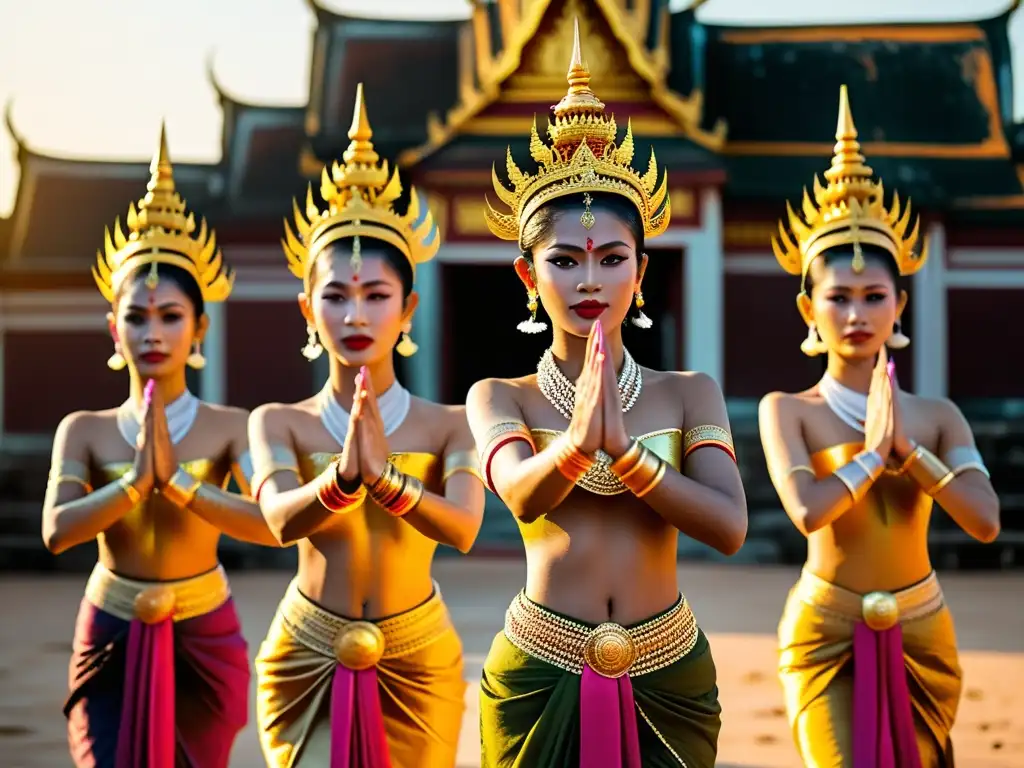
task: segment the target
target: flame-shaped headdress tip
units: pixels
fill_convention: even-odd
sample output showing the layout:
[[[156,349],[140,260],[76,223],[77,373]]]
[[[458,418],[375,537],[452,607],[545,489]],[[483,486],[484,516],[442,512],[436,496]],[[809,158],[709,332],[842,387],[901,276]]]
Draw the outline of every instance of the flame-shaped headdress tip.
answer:
[[[873,170],[866,165],[853,118],[847,86],[841,85],[835,147],[831,165],[824,173],[828,186],[822,186],[818,178],[814,178],[813,201],[805,189],[800,215],[787,202],[787,220],[779,222],[779,238],[772,237],[773,250],[780,265],[788,272],[801,275],[804,280],[815,257],[830,249],[849,246],[856,258],[865,244],[890,252],[902,276],[919,271],[926,261],[926,251],[919,255],[914,251],[918,241],[918,223],[908,231],[911,218],[909,200],[901,211],[899,196],[894,194],[891,208],[885,208],[883,182],[875,180]]]
[[[617,145],[617,128],[614,116],[605,114],[605,105],[590,87],[591,75],[584,58],[578,18],[574,22],[574,39],[567,75],[568,91],[553,109],[554,117],[546,130],[551,143],[542,141],[535,120],[531,126],[528,152],[540,168],[537,174],[524,173],[515,162],[509,149],[506,155],[506,170],[510,186],[505,186],[498,178],[495,165],[492,174],[496,196],[511,210],[508,214],[494,210],[488,200],[485,216],[489,229],[500,239],[519,241],[523,225],[539,207],[557,198],[579,193],[582,208],[586,193],[609,193],[627,197],[637,208],[643,222],[645,237],[652,238],[664,232],[670,222],[670,208],[665,177],[659,186],[657,166],[653,153],[646,173],[642,175],[632,167],[634,148],[632,133],[629,127],[621,145]]]
[[[316,257],[330,244],[345,238],[373,238],[389,244],[398,250],[408,259],[414,274],[416,265],[430,260],[437,252],[441,240],[431,232],[436,228],[428,210],[423,215],[420,198],[413,189],[407,210],[401,215],[393,207],[403,190],[398,171],[390,172],[387,161],[380,158],[372,143],[372,131],[366,107],[363,83],[356,86],[353,115],[348,135],[350,142],[341,159],[325,166],[321,172],[320,195],[325,205],[321,208],[314,199],[311,186],[308,190],[303,213],[297,201],[292,204],[296,236],[286,227],[284,249],[293,273],[302,278],[308,287]]]
[[[123,231],[119,216],[115,221],[112,230],[106,229],[104,247],[98,254],[93,273],[99,289],[107,300],[113,302],[124,279],[141,267],[162,263],[182,268],[195,279],[205,302],[217,302],[227,300],[233,286],[233,273],[223,262],[214,232],[208,229],[205,220],[201,220],[198,234],[193,237],[196,227],[195,219],[176,189],[168,146],[166,126],[162,121],[157,149],[150,164],[150,175],[145,196],[129,205],[126,218],[128,234]]]

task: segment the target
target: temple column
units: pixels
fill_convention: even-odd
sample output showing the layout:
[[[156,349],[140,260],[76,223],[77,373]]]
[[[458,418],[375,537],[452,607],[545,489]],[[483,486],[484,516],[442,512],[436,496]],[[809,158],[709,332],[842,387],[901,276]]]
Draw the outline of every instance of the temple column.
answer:
[[[688,237],[684,259],[684,360],[686,370],[704,372],[717,381],[724,391],[724,266],[722,213],[720,193],[717,188],[707,188],[701,192],[701,208],[702,228]]]
[[[441,397],[442,333],[442,315],[443,289],[441,277],[442,263],[438,256],[430,261],[417,265],[415,280],[419,303],[413,319],[411,336],[420,349],[408,360],[406,370],[410,373],[406,385],[413,394],[434,402],[439,402]]]
[[[206,359],[206,365],[201,372],[199,398],[210,404],[226,404],[227,381],[226,358],[226,323],[227,319],[226,304],[222,302],[211,302],[206,304],[205,309],[209,322],[209,327],[202,345],[202,351]]]
[[[946,242],[944,225],[940,222],[934,222],[927,228],[928,260],[925,266],[912,277],[911,309],[913,313],[913,337],[911,347],[913,355],[915,393],[927,397],[943,397],[947,396],[948,374],[947,297],[946,274]]]

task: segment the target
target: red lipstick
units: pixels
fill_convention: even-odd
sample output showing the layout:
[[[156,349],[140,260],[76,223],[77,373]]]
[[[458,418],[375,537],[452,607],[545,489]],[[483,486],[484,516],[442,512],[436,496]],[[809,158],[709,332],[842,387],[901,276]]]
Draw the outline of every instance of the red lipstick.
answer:
[[[363,351],[373,344],[374,340],[370,337],[363,335],[354,335],[341,340],[344,347],[352,351]]]
[[[170,356],[165,353],[152,351],[151,352],[147,352],[140,355],[140,360],[149,364],[158,364],[163,362]]]
[[[604,312],[608,305],[594,300],[585,300],[570,307],[576,314],[585,319],[589,320],[593,320],[597,318]]]
[[[854,331],[844,335],[843,339],[848,342],[854,344],[860,344],[869,341],[873,338],[874,334],[867,331]]]

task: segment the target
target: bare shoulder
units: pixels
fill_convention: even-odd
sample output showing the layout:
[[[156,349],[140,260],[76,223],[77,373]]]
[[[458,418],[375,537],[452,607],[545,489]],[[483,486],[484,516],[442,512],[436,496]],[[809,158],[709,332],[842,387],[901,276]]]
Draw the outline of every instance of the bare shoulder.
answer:
[[[900,396],[901,403],[905,404],[905,407],[929,421],[946,424],[953,420],[964,420],[962,412],[956,404],[947,398],[939,397],[925,397],[901,391]]]
[[[272,428],[289,428],[292,424],[300,423],[308,418],[317,416],[315,397],[294,403],[266,403],[257,407],[248,415],[247,420],[252,422],[264,424]]]
[[[645,368],[644,375],[647,386],[666,389],[683,402],[684,407],[691,407],[711,403],[716,403],[724,400],[722,390],[716,381],[706,373],[691,371],[649,371]]]
[[[428,432],[444,438],[445,444],[466,436],[469,432],[465,406],[440,404],[414,397],[410,416]]]
[[[525,376],[511,379],[497,378],[490,378],[481,380],[473,384],[467,394],[466,405],[469,409],[488,407],[492,404],[497,403],[506,404],[510,401],[517,404],[521,403],[524,394],[530,389],[536,389],[536,374],[532,374]]]
[[[70,436],[78,437],[89,434],[98,428],[103,428],[116,424],[117,408],[98,411],[75,411],[64,416],[57,428],[57,434],[62,435],[65,439]]]
[[[220,429],[227,431],[244,433],[250,414],[248,410],[233,406],[205,403],[200,404],[203,419],[208,419]]]
[[[769,414],[788,416],[796,416],[804,413],[807,408],[820,401],[816,386],[800,392],[792,393],[777,391],[769,392],[762,397],[759,403],[759,412],[762,416]]]

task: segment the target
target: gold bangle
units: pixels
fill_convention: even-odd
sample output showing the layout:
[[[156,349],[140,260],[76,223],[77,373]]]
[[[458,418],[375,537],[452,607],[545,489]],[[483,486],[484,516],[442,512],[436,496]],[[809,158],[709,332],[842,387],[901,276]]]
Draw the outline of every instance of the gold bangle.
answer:
[[[667,465],[655,454],[646,447],[641,446],[640,455],[635,464],[619,476],[620,481],[632,492],[638,497],[642,497],[648,493],[663,479]]]
[[[202,484],[201,482],[179,467],[172,475],[165,486],[160,489],[160,494],[174,505],[182,509],[186,508],[192,503]]]
[[[950,469],[932,453],[922,446],[918,445],[912,453],[906,465],[906,471],[925,492],[929,494],[934,489],[950,474]]]
[[[405,474],[398,470],[392,463],[388,462],[378,479],[368,491],[369,495],[377,505],[393,516],[400,517],[406,514],[416,507],[422,498],[424,491],[423,483],[417,478]]]
[[[638,440],[634,440],[626,451],[610,465],[609,469],[615,476],[621,479],[623,475],[628,474],[633,470],[641,458],[643,446]]]
[[[92,493],[93,489],[89,482],[75,475],[65,474],[66,475],[52,476],[48,479],[48,483],[51,487],[56,488],[64,482],[72,482],[81,486],[87,494]]]
[[[800,472],[806,472],[817,478],[817,474],[812,467],[805,465],[794,465],[786,472],[785,477],[789,477]]]
[[[567,479],[574,484],[587,473],[593,464],[593,460],[577,448],[572,442],[566,432],[555,441],[555,465],[559,472]]]
[[[884,463],[879,455],[873,451],[867,451],[856,454],[851,461],[835,470],[832,474],[836,477],[845,485],[855,504],[860,502],[866,495],[872,484],[884,472]]]
[[[950,471],[937,483],[931,488],[926,491],[926,495],[934,498],[941,491],[958,476],[956,472]]]
[[[338,470],[338,462],[334,461],[317,477],[316,497],[324,508],[335,514],[345,514],[360,506],[366,495],[366,487],[360,483],[354,492],[347,492],[341,488]]]
[[[456,451],[447,455],[445,459],[442,479],[442,483],[446,483],[454,474],[461,472],[468,473],[482,481],[482,477],[480,469],[480,460],[475,450],[468,450],[466,451]]]
[[[134,471],[130,471],[117,480],[118,484],[127,496],[133,506],[138,505],[142,500],[142,495],[139,490],[135,488],[134,483],[137,479]]]

